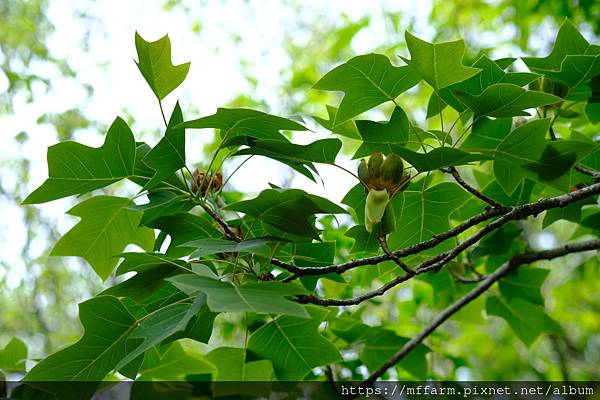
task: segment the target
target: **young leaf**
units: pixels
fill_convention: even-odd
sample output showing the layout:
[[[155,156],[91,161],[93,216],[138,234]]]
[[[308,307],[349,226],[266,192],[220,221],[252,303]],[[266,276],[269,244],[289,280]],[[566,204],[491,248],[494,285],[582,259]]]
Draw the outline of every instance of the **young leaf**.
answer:
[[[408,140],[410,126],[408,118],[403,110],[399,107],[395,107],[393,112],[388,122],[375,122],[367,120],[362,120],[356,121],[356,126],[362,138],[362,144],[353,156],[354,159],[368,156],[377,151],[381,152],[386,155],[394,153],[397,148],[406,144]]]
[[[140,71],[159,101],[163,99],[183,82],[189,70],[190,62],[182,64],[176,66],[172,64],[171,57],[171,46],[168,34],[155,42],[146,42],[136,31],[135,36],[135,44],[138,56],[138,60],[136,63]]]
[[[345,93],[332,123],[333,126],[339,125],[353,117],[388,101],[393,101],[400,94],[416,85],[420,79],[409,67],[394,67],[386,56],[372,53],[355,57],[335,68],[320,79],[313,87],[320,90],[341,91]]]
[[[546,93],[526,90],[514,84],[506,83],[499,83],[487,87],[480,95],[475,96],[465,92],[457,91],[452,92],[454,96],[479,117],[484,116],[499,118],[517,116],[529,116],[530,114],[523,110],[557,103],[562,101],[562,98]]]
[[[49,147],[47,153],[49,176],[47,180],[24,200],[22,204],[39,204],[73,195],[86,193],[110,185],[133,174],[136,150],[134,137],[126,123],[120,118],[116,118],[107,132],[104,144],[99,148],[89,147],[76,142],[63,142]]]
[[[9,372],[25,372],[26,367],[25,363],[28,357],[28,350],[26,345],[20,339],[13,337],[6,345],[4,348],[0,349],[0,371]]]
[[[242,201],[228,206],[227,209],[245,213],[270,224],[279,229],[294,234],[313,238],[319,240],[318,233],[312,222],[309,222],[309,217],[315,214],[326,213],[345,213],[345,210],[335,204],[324,198],[310,194],[298,189],[268,189],[261,192],[255,199]]]
[[[240,108],[219,108],[215,114],[197,119],[184,122],[174,127],[181,128],[201,129],[210,128],[219,129],[223,139],[241,135],[262,139],[288,140],[279,132],[283,130],[296,131],[304,131],[308,129],[300,124],[294,121],[255,110]]]
[[[493,315],[503,318],[511,327],[517,336],[522,340],[525,345],[530,346],[540,334],[544,332],[555,333],[561,333],[561,329],[560,325],[546,314],[543,307],[530,303],[519,298],[514,298],[509,302],[499,297],[491,297],[487,299],[486,308],[488,315]]]
[[[406,43],[412,59],[402,58],[417,74],[437,91],[458,82],[463,81],[479,73],[479,68],[468,67],[463,65],[464,48],[464,44],[463,40],[441,43],[429,43],[418,38],[407,31],[405,34]]]
[[[177,101],[164,136],[155,147],[144,156],[143,161],[146,165],[156,171],[155,175],[144,185],[144,189],[147,190],[154,187],[163,180],[169,177],[179,169],[185,167],[185,129],[175,129],[174,127],[183,122],[183,117],[181,109]]]
[[[188,295],[194,295],[201,291],[208,296],[207,304],[210,310],[216,312],[239,312],[246,311],[262,313],[284,314],[304,318],[309,317],[303,306],[286,298],[305,293],[304,289],[299,286],[277,282],[251,283],[238,286],[206,277],[188,274],[168,278],[168,280]]]
[[[298,381],[302,379],[314,368],[341,360],[341,355],[334,345],[319,333],[318,329],[321,322],[325,319],[329,312],[321,308],[310,306],[306,308],[310,315],[308,319],[286,316],[280,316],[257,330],[251,335],[248,344],[248,350],[260,358],[271,361],[278,379],[282,381]]]
[[[135,244],[145,250],[151,251],[154,241],[154,232],[150,229],[138,226],[141,218],[141,212],[129,209],[133,202],[126,198],[107,196],[96,196],[81,202],[66,213],[82,218],[80,222],[64,235],[56,244],[51,252],[51,256],[79,256],[86,260],[103,280],[107,278],[117,264],[117,259],[111,258],[119,253],[130,243]]]

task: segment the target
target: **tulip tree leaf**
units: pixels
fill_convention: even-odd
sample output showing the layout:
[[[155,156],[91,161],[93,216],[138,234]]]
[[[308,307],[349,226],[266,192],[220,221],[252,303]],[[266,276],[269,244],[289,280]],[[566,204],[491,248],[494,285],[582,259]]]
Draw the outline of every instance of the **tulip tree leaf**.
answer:
[[[394,153],[397,148],[406,144],[408,140],[410,125],[405,112],[399,107],[395,107],[393,112],[388,122],[376,122],[365,120],[360,120],[356,121],[356,126],[362,138],[362,144],[353,156],[354,159],[368,156],[374,152],[379,151],[386,155]]]
[[[192,349],[187,349],[181,344],[177,342],[171,344],[166,351],[160,352],[152,348],[146,355],[139,371],[141,375],[137,380],[144,381],[156,380],[159,381],[183,381],[187,375],[199,375],[208,374],[213,375],[217,372],[215,366],[203,356]],[[164,396],[163,392],[160,397]]]
[[[234,136],[243,135],[259,139],[288,140],[279,132],[283,130],[296,131],[305,131],[306,127],[294,121],[255,110],[240,108],[219,108],[215,114],[197,119],[183,122],[174,128],[182,128],[201,129],[210,128],[219,129],[222,138],[229,138]]]
[[[335,204],[324,198],[310,194],[298,189],[268,189],[263,191],[254,199],[241,201],[228,206],[227,209],[244,213],[266,222],[283,231],[297,235],[311,237],[318,240],[318,233],[313,224],[309,221],[309,217],[315,214],[326,213],[345,213],[345,210]]]
[[[181,84],[185,79],[189,70],[190,62],[182,64],[176,66],[172,64],[171,57],[171,45],[168,34],[155,42],[146,42],[136,31],[135,38],[135,43],[138,56],[137,66],[153,92],[159,100],[164,99],[167,95]]]
[[[321,308],[310,306],[306,308],[310,315],[308,319],[288,316],[280,316],[256,330],[250,337],[248,344],[248,350],[258,357],[272,362],[275,373],[278,379],[284,381],[298,381],[302,379],[314,368],[341,360],[341,355],[334,345],[319,333],[318,329],[321,322],[325,319],[329,312]]]
[[[499,118],[493,119],[484,117],[479,119],[474,123],[471,131],[468,136],[462,144],[461,148],[466,150],[487,149],[496,149],[505,137],[510,133],[512,126],[512,118]]]
[[[216,397],[238,394],[255,396],[263,398],[269,396],[271,386],[268,382],[272,380],[273,373],[273,367],[270,361],[266,360],[252,361],[247,362],[246,357],[245,350],[241,348],[225,347],[220,347],[213,350],[206,355],[206,359],[216,366],[217,372],[212,388],[213,394]],[[256,384],[245,385],[246,382],[260,382],[260,385]],[[235,386],[230,383],[235,381]]]
[[[47,156],[48,162],[49,176],[47,180],[24,200],[23,204],[38,204],[77,194],[83,194],[109,185],[132,175],[134,168],[136,149],[134,137],[126,123],[120,118],[116,118],[107,132],[104,144],[99,148],[89,147],[79,143],[67,141],[49,147]]]
[[[207,302],[209,309],[214,312],[241,312],[246,311],[260,313],[267,313],[291,315],[304,318],[309,317],[304,307],[297,303],[287,299],[287,297],[305,293],[304,289],[299,286],[275,282],[250,283],[238,286],[206,277],[188,274],[168,278],[168,281],[187,294],[193,295],[199,292],[205,293],[208,297]]]
[[[179,194],[172,192],[159,191],[148,194],[149,203],[131,206],[130,209],[143,212],[142,217],[140,221],[140,225],[147,225],[152,221],[163,216],[176,214],[182,212],[187,212],[195,206],[194,202],[186,194]]]
[[[9,372],[25,372],[25,363],[28,357],[28,350],[26,345],[20,339],[13,337],[6,345],[4,348],[0,349],[0,371]]]
[[[596,75],[600,74],[600,46],[590,44],[579,32],[574,24],[566,18],[558,32],[552,51],[548,56],[539,58],[535,57],[522,57],[525,64],[533,71],[542,74],[555,80],[563,83],[572,88],[574,88],[585,83],[590,80]]]
[[[353,139],[360,139],[360,135],[356,127],[355,122],[351,120],[347,120],[336,125],[334,125],[338,108],[328,105],[326,107],[328,115],[328,120],[318,117],[313,117],[315,121],[325,128],[329,130],[334,133]]]
[[[397,195],[397,205],[395,209],[397,220],[397,231],[389,235],[388,241],[391,249],[401,248],[421,242],[430,238],[437,234],[450,228],[449,215],[467,199],[469,195],[456,184],[446,182],[421,190],[408,190]]]
[[[529,116],[530,114],[523,110],[557,103],[563,100],[561,98],[547,93],[526,90],[514,84],[506,83],[498,83],[487,87],[481,94],[475,96],[465,92],[457,91],[453,91],[454,96],[479,117],[486,116],[498,118],[517,116]]]
[[[390,356],[402,348],[409,340],[409,339],[396,335],[393,331],[387,329],[368,327],[363,335],[364,346],[360,354],[360,359],[364,362],[366,367],[372,372],[379,368],[388,360]],[[426,358],[426,354],[431,351],[427,346],[420,344],[415,348],[397,365],[408,372],[417,379],[423,380],[427,378],[428,366]]]
[[[560,325],[546,314],[542,306],[533,304],[520,298],[515,298],[509,301],[499,297],[489,297],[486,303],[486,310],[489,315],[497,316],[502,318],[507,322],[518,337],[522,340],[525,345],[530,346],[540,334],[545,332],[552,333],[561,333]]]
[[[211,239],[199,239],[183,244],[186,247],[191,247],[197,249],[192,253],[192,257],[201,257],[205,255],[221,253],[252,253],[267,258],[271,258],[273,251],[270,246],[279,242],[285,242],[285,240],[274,237],[261,237],[259,238],[253,238],[237,242],[227,240]]]
[[[479,73],[480,69],[471,67],[464,66],[462,62],[465,50],[463,40],[441,43],[430,43],[418,38],[407,31],[405,37],[408,49],[410,53],[411,59],[402,58],[417,74],[437,91],[458,82],[463,81]]]
[[[176,130],[174,127],[183,121],[182,112],[178,102],[174,109],[164,136],[155,147],[146,154],[143,161],[146,165],[156,171],[155,175],[152,178],[144,187],[144,189],[149,189],[155,186],[160,182],[170,176],[179,169],[185,167],[185,130],[180,128]]]
[[[469,153],[463,150],[450,147],[438,147],[426,153],[422,153],[414,152],[405,148],[399,148],[395,149],[395,153],[400,156],[414,167],[419,172],[433,171],[440,168],[454,166],[470,164],[471,162],[491,159],[489,155]]]
[[[510,300],[514,298],[520,298],[529,302],[543,306],[544,304],[544,299],[541,292],[541,287],[548,275],[550,271],[546,269],[534,268],[519,268],[516,272],[502,279],[499,283],[499,288],[504,298]]]
[[[345,95],[331,124],[335,126],[377,106],[388,101],[392,101],[402,93],[416,85],[420,79],[409,67],[394,67],[385,55],[371,53],[355,57],[335,68],[324,76],[314,85],[314,89],[333,91],[343,91]]]
[[[135,329],[137,321],[122,303],[117,298],[110,296],[98,296],[79,304],[79,317],[84,329],[84,336],[76,343],[47,357],[32,368],[23,380],[28,381],[45,381],[49,384],[53,381],[59,381],[51,387],[57,398],[72,399],[72,391],[76,390],[79,398],[89,398],[107,374],[115,368],[120,359],[126,356],[128,349],[127,337]],[[81,385],[76,388],[71,383],[75,381],[83,381]]]
[[[71,215],[80,217],[81,221],[63,236],[52,249],[51,256],[78,256],[85,259],[102,279],[106,279],[117,264],[117,260],[113,256],[120,253],[130,243],[135,244],[145,250],[151,251],[154,241],[153,230],[138,226],[141,216],[141,212],[129,209],[132,204],[131,199],[109,196],[95,196],[80,203],[67,212]]]

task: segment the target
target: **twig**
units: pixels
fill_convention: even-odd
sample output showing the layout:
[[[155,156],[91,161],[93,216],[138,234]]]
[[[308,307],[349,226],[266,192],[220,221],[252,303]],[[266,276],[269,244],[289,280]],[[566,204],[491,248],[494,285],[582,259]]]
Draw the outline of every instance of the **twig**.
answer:
[[[385,363],[371,374],[361,385],[366,386],[371,385],[391,367],[395,365],[400,361],[412,350],[443,323],[462,308],[480,295],[496,282],[523,264],[528,264],[536,261],[553,259],[559,257],[572,253],[600,249],[600,239],[589,241],[570,244],[554,249],[519,255],[515,256],[508,262],[487,277],[482,283],[448,307],[442,312],[416,336],[409,341]]]
[[[384,236],[383,234],[379,238],[380,245],[385,254],[405,271],[408,275],[415,275],[415,272],[408,267],[400,258],[391,252],[388,246],[388,245],[385,233]]]
[[[579,165],[574,165],[574,169],[583,174],[590,176],[594,179],[595,182],[600,182],[600,173]]]
[[[462,187],[469,192],[478,198],[482,200],[491,206],[495,208],[499,208],[507,210],[507,207],[499,203],[485,195],[464,181],[454,166],[449,168],[445,168],[441,171],[451,174],[456,182]]]

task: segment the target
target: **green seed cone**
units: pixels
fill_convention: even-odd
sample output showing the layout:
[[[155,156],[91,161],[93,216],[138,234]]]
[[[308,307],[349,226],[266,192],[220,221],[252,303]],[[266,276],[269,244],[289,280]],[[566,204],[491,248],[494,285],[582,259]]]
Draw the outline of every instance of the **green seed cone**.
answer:
[[[381,166],[384,161],[384,160],[383,156],[381,152],[374,152],[371,156],[368,163],[368,171],[371,179],[379,179],[381,172]]]
[[[384,184],[387,185],[396,186],[401,182],[404,171],[403,161],[398,155],[390,154],[381,165],[381,178]]]
[[[370,183],[370,178],[367,164],[365,160],[363,158],[360,163],[358,167],[358,176],[363,184],[367,185],[367,187]]]

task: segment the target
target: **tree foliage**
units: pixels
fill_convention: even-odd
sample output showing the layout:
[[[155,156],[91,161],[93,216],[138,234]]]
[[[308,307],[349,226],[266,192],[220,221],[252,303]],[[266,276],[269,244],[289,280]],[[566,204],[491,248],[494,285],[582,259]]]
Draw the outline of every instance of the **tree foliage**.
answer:
[[[62,142],[48,149],[49,178],[24,201],[34,205],[74,195],[93,194],[68,212],[82,219],[54,246],[53,255],[83,257],[103,280],[114,274],[136,273],[81,304],[79,314],[85,333],[78,342],[43,359],[27,372],[24,381],[64,399],[74,396],[71,384],[82,382],[80,393],[91,397],[104,379],[212,381],[203,388],[216,394],[232,394],[218,381],[284,381],[362,379],[364,385],[395,376],[423,379],[440,376],[431,368],[429,354],[451,354],[443,342],[429,337],[451,317],[457,324],[486,323],[501,317],[527,347],[543,334],[563,335],[562,326],[547,314],[541,288],[549,272],[543,261],[568,256],[575,265],[598,262],[600,219],[597,197],[600,192],[600,147],[592,125],[600,119],[596,105],[600,72],[600,46],[588,43],[569,20],[564,21],[548,58],[523,58],[530,71],[515,71],[512,59],[493,60],[483,54],[471,63],[464,61],[464,41],[429,43],[407,32],[406,41],[410,55],[402,66],[382,54],[359,55],[333,69],[313,85],[315,90],[344,92],[340,104],[327,107],[329,121],[318,121],[339,138],[321,139],[301,146],[290,141],[292,131],[307,131],[306,124],[253,109],[221,108],[213,115],[189,119],[177,104],[165,124],[163,137],[154,148],[137,141],[124,120],[117,118],[108,130],[103,147],[93,148],[74,142]],[[353,158],[364,158],[368,173],[348,171],[358,182],[343,199],[346,209],[326,198],[294,188],[272,187],[242,200],[228,194],[216,160],[220,150],[229,149],[228,157],[243,155],[269,157],[313,179],[319,176],[315,164],[335,165],[348,132],[361,143]],[[168,36],[151,43],[136,34],[138,66],[163,111],[162,100],[185,79],[190,63],[172,66]],[[374,322],[362,317],[369,312],[382,313],[378,298],[391,298],[408,285],[431,288],[435,316],[429,322],[404,330],[387,318]],[[565,245],[537,251],[523,239],[523,221],[536,219],[548,225],[565,219],[576,226]],[[206,128],[217,131],[218,149],[201,171],[191,172],[186,161],[185,136]],[[432,129],[414,117],[415,111],[401,105],[399,99],[408,90],[431,91],[427,117],[440,120],[440,129]],[[217,319],[235,318],[247,339],[235,346],[197,347],[196,343],[218,343]],[[96,195],[93,191],[123,180],[138,186],[139,194],[132,198]],[[22,369],[22,343],[14,341],[0,352],[0,368]],[[388,116],[385,122],[354,118],[376,107]],[[413,303],[413,313],[397,315],[400,322],[411,323],[419,304]],[[374,211],[374,198],[385,191],[383,209]],[[140,251],[122,253],[128,244],[136,244]],[[337,229],[331,222],[333,216],[342,222]],[[140,195],[146,195],[148,203],[140,204]],[[351,250],[340,244],[354,241]]]

